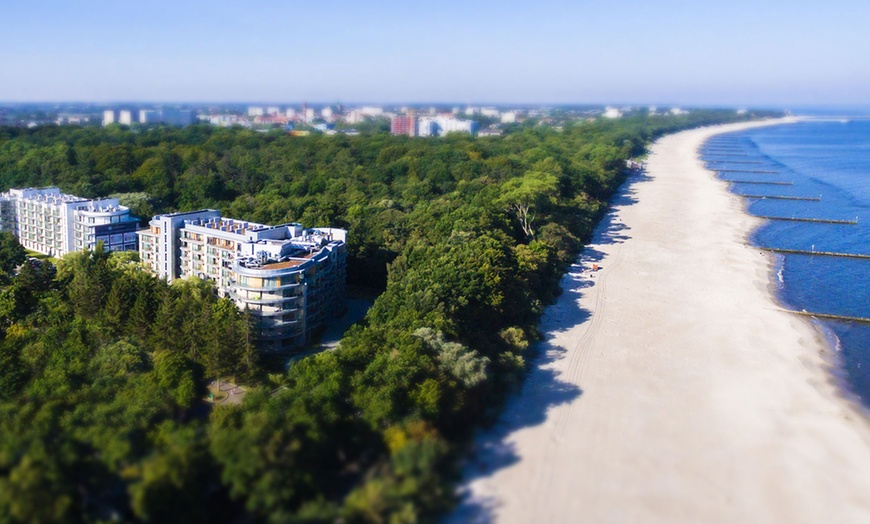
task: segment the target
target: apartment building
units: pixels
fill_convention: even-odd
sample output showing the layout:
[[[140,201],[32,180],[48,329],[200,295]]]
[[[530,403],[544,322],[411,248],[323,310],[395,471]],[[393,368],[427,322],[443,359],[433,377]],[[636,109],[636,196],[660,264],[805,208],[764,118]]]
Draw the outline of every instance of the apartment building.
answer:
[[[332,228],[305,229],[301,224],[287,224],[272,226],[221,217],[217,210],[201,210],[190,212],[154,216],[147,229],[139,231],[141,259],[157,274],[170,281],[179,278],[196,277],[213,280],[220,295],[230,297],[240,309],[248,311],[254,318],[254,335],[261,349],[277,351],[300,347],[310,341],[312,334],[341,312],[343,306],[346,268],[346,231]]]
[[[13,189],[0,194],[0,230],[11,231],[25,248],[51,256],[60,257],[70,252],[94,248],[101,240],[108,251],[134,251],[138,249],[136,231],[140,221],[131,215],[128,208],[120,205],[116,198],[88,199],[62,193],[57,187]]]

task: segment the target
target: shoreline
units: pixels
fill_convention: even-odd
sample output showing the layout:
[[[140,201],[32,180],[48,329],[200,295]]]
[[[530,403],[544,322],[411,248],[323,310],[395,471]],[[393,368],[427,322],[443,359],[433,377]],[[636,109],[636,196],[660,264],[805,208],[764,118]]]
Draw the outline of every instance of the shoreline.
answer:
[[[829,383],[836,388],[841,398],[846,402],[859,414],[864,417],[866,423],[870,428],[870,406],[865,406],[861,401],[859,396],[852,390],[843,370],[840,351],[837,347],[839,339],[833,331],[821,321],[815,318],[797,317],[816,333],[819,345],[823,347],[823,369],[828,375]],[[777,254],[772,252],[766,252],[769,266],[769,276],[766,291],[774,302],[785,311],[792,311],[782,300],[778,291],[776,277],[776,268]],[[760,226],[764,225],[764,220],[752,214],[749,210],[749,201],[744,199],[740,205],[740,212],[754,219],[757,223],[745,234],[745,247],[753,248],[751,237]],[[816,120],[820,117],[793,116],[774,120],[758,121],[761,125],[752,127],[760,127],[795,124],[800,122]],[[695,151],[696,158],[701,165],[705,165],[700,150],[704,144],[712,137],[739,131],[727,131],[710,135]],[[731,192],[728,183],[717,176],[716,172],[705,168],[703,169],[709,172],[714,180],[722,184],[726,192],[733,196],[738,196]]]
[[[700,128],[662,137],[651,148],[647,174],[630,178],[618,192],[589,245],[563,280],[563,296],[545,312],[540,325],[546,339],[532,365],[521,394],[509,400],[497,426],[476,438],[476,455],[465,465],[461,504],[447,522],[609,522],[870,521],[870,428],[865,415],[837,382],[830,358],[837,355],[813,321],[785,312],[774,288],[775,257],[748,244],[751,233],[764,221],[747,213],[744,200],[728,191],[728,185],[703,166],[698,150],[711,136],[755,127],[795,122],[793,118]],[[588,271],[594,261],[602,266],[598,272]]]

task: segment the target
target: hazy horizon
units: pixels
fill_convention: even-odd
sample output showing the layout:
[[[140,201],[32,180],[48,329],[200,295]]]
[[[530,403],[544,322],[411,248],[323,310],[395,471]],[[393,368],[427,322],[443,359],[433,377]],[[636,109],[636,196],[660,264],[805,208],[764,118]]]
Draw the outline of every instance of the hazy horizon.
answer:
[[[559,0],[547,0],[531,6],[491,1],[464,3],[450,0],[431,6],[389,1],[373,6],[344,5],[333,0],[320,3],[256,1],[241,6],[227,1],[179,3],[160,0],[147,4],[44,0],[3,7],[5,42],[0,51],[5,73],[0,88],[0,100],[12,103],[74,101],[101,103],[135,101],[154,103],[241,103],[285,100],[317,103],[364,100],[368,103],[415,104],[431,100],[453,100],[455,104],[583,104],[777,107],[868,104],[870,70],[860,67],[870,40],[863,25],[870,16],[870,4],[849,0],[829,2],[823,7],[776,0],[761,6],[745,0],[716,5],[670,0],[653,5],[633,0],[590,6]]]

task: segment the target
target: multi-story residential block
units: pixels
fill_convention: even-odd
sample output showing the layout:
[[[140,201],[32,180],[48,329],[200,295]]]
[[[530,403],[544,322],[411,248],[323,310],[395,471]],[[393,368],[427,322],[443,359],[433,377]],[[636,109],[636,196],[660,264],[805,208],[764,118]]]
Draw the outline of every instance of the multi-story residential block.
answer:
[[[517,113],[512,111],[510,112],[506,112],[502,114],[500,118],[502,124],[503,123],[515,123],[517,120]]]
[[[417,127],[417,132],[418,136],[443,136],[450,132],[463,132],[471,134],[477,131],[478,125],[477,121],[456,119],[450,115],[441,115],[436,117],[427,116],[420,118]]]
[[[161,118],[160,111],[153,109],[139,109],[139,122],[143,124],[151,124],[159,122]]]
[[[88,199],[62,193],[56,187],[38,189],[11,189],[5,193],[0,193],[0,229],[11,231],[25,248],[52,256],[60,257],[70,252],[94,248],[100,240],[108,251],[134,251],[138,249],[136,233],[139,223],[138,219],[131,215],[128,208],[120,205],[116,198]]]
[[[120,110],[118,113],[118,123],[125,125],[132,125],[134,121],[133,116],[133,111],[129,110]]]
[[[116,122],[116,115],[114,110],[103,110],[103,118],[102,125],[105,126],[112,124]]]
[[[342,309],[346,268],[346,231],[332,228],[307,229],[297,223],[272,226],[225,218],[217,210],[200,210],[192,212],[154,216],[148,229],[139,231],[141,259],[157,274],[170,281],[178,278],[197,277],[214,281],[219,294],[231,298],[240,309],[248,311],[254,318],[254,335],[261,350],[285,350],[302,346],[311,339],[311,335]]]
[[[391,118],[391,134],[396,135],[401,135],[416,136],[417,132],[416,125],[416,117],[412,114],[408,114],[406,115],[398,115]]]

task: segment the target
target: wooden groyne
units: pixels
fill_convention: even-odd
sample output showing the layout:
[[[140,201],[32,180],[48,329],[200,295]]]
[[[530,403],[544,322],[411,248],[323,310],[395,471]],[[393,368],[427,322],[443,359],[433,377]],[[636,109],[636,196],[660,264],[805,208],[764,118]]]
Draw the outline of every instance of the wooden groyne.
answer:
[[[795,184],[791,182],[774,182],[760,181],[738,180],[725,180],[726,182],[733,183],[747,184],[762,185],[785,186],[792,186]]]
[[[708,151],[704,150],[706,151],[702,151],[702,154],[706,155],[722,157],[747,157],[750,155],[746,154],[730,153],[711,151]]]
[[[866,254],[840,253],[836,252],[814,251],[781,248],[759,247],[761,250],[785,254],[792,254],[812,256],[820,256],[845,258],[866,259],[870,259],[870,255]]]
[[[857,220],[847,220],[825,219],[809,218],[787,217],[764,216],[760,215],[754,215],[758,218],[769,220],[791,221],[800,222],[823,223],[829,224],[852,225],[857,225]]]
[[[760,195],[742,194],[734,193],[738,196],[755,199],[766,199],[781,200],[804,201],[812,201],[816,202],[821,201],[821,197],[810,197],[788,196]]]
[[[779,174],[779,171],[763,170],[751,170],[729,169],[723,169],[713,168],[713,170],[722,173],[742,173],[765,174]]]
[[[803,311],[787,310],[791,313],[804,316],[832,320],[863,323],[870,323],[870,318],[848,316],[832,314],[818,313]]]

